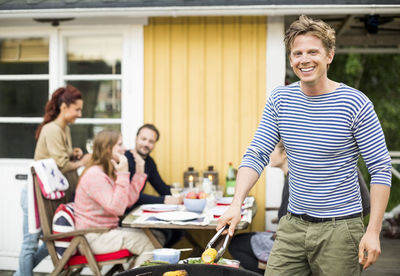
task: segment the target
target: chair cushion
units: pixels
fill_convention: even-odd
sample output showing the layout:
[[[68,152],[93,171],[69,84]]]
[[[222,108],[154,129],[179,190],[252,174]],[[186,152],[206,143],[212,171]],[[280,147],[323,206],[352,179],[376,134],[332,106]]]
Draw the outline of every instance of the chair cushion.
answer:
[[[70,232],[75,230],[75,222],[74,215],[73,202],[65,204],[60,204],[56,210],[53,219],[53,226],[52,224],[53,234]],[[70,237],[54,241],[56,251],[59,258],[61,259],[66,249],[68,248],[73,237]]]
[[[123,249],[121,250],[109,253],[101,254],[94,255],[96,261],[99,262],[114,260],[133,256],[127,249]],[[67,264],[69,266],[84,264],[86,264],[87,260],[85,256],[81,255],[76,255],[72,257],[71,257]]]

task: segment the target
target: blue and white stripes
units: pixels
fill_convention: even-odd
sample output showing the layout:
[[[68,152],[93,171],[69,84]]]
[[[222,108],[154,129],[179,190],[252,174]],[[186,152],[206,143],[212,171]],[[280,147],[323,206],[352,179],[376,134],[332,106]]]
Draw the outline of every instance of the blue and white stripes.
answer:
[[[288,211],[298,214],[306,214],[317,217],[328,217],[349,215],[362,211],[356,168],[358,158],[361,153],[371,175],[371,184],[391,185],[391,160],[388,153],[382,129],[371,102],[363,93],[344,84],[332,92],[317,96],[307,96],[301,90],[298,82],[291,85],[275,89],[267,101],[260,123],[253,139],[244,156],[241,166],[251,167],[260,174],[269,162],[269,155],[278,141],[282,138],[288,156],[290,176],[289,180],[290,192]]]

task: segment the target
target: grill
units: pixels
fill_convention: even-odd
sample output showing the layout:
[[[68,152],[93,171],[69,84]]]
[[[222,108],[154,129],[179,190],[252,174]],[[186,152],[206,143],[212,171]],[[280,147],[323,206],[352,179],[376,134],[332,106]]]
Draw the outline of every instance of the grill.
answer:
[[[189,276],[205,276],[203,275],[212,276],[258,276],[260,275],[253,272],[247,270],[229,267],[217,265],[195,264],[172,264],[170,265],[159,265],[155,266],[141,267],[118,274],[118,276],[161,276],[164,272],[184,269],[188,272]]]

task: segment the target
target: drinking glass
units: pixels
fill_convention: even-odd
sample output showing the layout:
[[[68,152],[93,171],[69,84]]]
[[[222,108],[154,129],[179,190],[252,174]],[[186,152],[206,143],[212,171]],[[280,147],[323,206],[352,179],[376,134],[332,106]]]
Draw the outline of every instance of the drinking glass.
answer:
[[[219,185],[214,186],[213,184],[214,196],[216,200],[218,200],[222,198],[224,193],[224,187]]]
[[[170,188],[172,196],[176,197],[180,197],[180,193],[182,192],[182,187],[181,183],[177,182],[175,182],[171,184],[171,188]]]
[[[86,149],[89,154],[91,154],[93,150],[93,139],[87,139],[86,142]]]

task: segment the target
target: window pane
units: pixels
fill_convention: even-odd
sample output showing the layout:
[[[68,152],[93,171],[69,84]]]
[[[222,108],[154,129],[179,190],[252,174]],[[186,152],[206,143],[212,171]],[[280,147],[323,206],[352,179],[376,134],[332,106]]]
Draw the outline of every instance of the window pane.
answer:
[[[71,81],[67,82],[80,90],[83,96],[84,105],[83,108],[82,116],[86,118],[121,118],[121,81],[117,80],[112,80],[108,81],[104,80],[102,81]]]
[[[36,124],[10,124],[0,123],[0,158],[33,158],[36,142],[34,136],[34,134],[38,125]]]
[[[0,81],[0,117],[42,117],[44,113],[44,108],[48,98],[48,81]]]
[[[82,149],[85,153],[89,151],[86,147],[86,143],[88,139],[93,139],[96,134],[103,130],[115,130],[120,132],[120,125],[98,125],[78,124],[70,125],[73,147],[78,147]]]
[[[0,39],[0,74],[10,75],[13,74],[48,74],[49,39],[45,38],[27,38],[23,39]]]
[[[121,74],[122,41],[122,37],[118,36],[99,36],[97,37],[91,36],[89,37],[69,37],[66,39],[67,69],[67,74]]]

